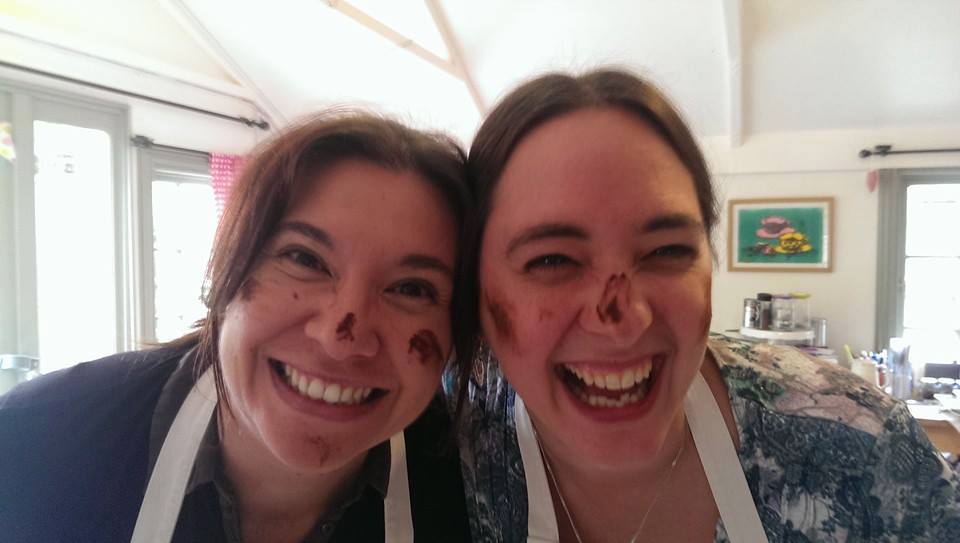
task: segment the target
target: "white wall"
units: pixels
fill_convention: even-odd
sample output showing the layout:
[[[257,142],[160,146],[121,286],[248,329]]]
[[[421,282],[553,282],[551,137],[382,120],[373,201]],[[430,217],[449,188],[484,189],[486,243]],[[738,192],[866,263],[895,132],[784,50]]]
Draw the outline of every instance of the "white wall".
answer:
[[[842,131],[773,134],[751,137],[741,147],[731,148],[721,139],[703,140],[703,145],[712,169],[723,208],[715,239],[719,262],[714,277],[712,330],[719,331],[739,327],[743,298],[755,296],[757,292],[805,291],[811,294],[811,314],[828,319],[828,344],[836,350],[847,344],[856,350],[880,348],[874,339],[878,205],[877,193],[867,187],[868,172],[874,169],[960,166],[960,154],[920,155],[898,155],[862,159],[857,156],[858,150],[878,144],[894,144],[894,150],[960,146],[960,125],[925,125]],[[728,272],[726,258],[727,199],[802,196],[831,196],[835,198],[835,224],[834,267],[832,273]]]

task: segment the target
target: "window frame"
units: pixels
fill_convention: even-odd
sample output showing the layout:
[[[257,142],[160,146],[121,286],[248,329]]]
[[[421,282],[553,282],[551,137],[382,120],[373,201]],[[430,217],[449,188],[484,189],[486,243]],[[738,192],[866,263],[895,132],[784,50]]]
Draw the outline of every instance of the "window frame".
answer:
[[[152,183],[156,180],[183,183],[213,184],[209,164],[209,157],[206,153],[183,150],[164,149],[148,146],[137,148],[137,183],[141,195],[138,215],[140,220],[139,243],[140,250],[137,260],[143,279],[139,293],[140,301],[139,338],[144,343],[156,343],[155,286],[155,269],[153,245],[153,216]]]

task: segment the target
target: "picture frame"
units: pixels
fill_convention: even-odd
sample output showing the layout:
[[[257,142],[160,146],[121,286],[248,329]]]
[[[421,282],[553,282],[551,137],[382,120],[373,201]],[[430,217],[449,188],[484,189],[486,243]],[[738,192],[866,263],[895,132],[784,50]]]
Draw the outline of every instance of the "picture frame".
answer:
[[[728,232],[727,243],[728,271],[815,272],[833,272],[834,197],[797,198],[733,199],[728,202]]]

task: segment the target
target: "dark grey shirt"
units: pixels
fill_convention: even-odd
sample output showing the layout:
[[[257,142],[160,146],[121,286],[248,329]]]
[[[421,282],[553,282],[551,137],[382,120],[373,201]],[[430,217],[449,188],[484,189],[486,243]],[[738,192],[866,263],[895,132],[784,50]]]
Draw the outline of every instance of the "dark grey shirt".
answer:
[[[202,441],[185,492],[186,497],[211,485],[216,491],[224,536],[229,543],[242,543],[241,519],[236,492],[224,471],[219,436],[218,413],[214,413]],[[327,543],[331,540],[338,522],[349,507],[359,501],[369,489],[382,500],[386,495],[389,478],[390,455],[387,443],[382,443],[370,451],[358,476],[353,482],[336,508],[328,512],[316,522],[312,530],[304,540],[305,543]],[[195,380],[193,349],[183,356],[162,391],[153,415],[150,439],[150,466],[151,472],[170,427]]]

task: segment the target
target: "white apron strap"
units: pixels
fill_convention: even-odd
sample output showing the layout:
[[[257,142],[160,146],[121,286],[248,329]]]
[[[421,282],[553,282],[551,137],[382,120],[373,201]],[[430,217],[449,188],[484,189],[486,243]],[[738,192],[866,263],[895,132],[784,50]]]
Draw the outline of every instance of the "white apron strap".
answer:
[[[744,473],[726,425],[712,392],[703,377],[698,373],[688,390],[684,404],[689,426],[724,526],[731,543],[767,543],[767,539],[745,478]]]
[[[193,467],[196,454],[217,403],[213,371],[208,369],[197,381],[179,410],[164,441],[148,484],[131,540],[132,543],[165,543],[170,541],[176,526],[187,483]]]
[[[515,394],[514,417],[527,487],[528,518],[527,541],[531,543],[538,542],[559,542],[559,534],[553,502],[546,475],[543,460],[531,420],[519,395]]]
[[[414,538],[406,459],[405,439],[402,430],[392,437],[390,441],[390,456],[391,462],[388,488],[384,503],[384,521],[385,530],[384,539],[385,543],[413,543]]]

